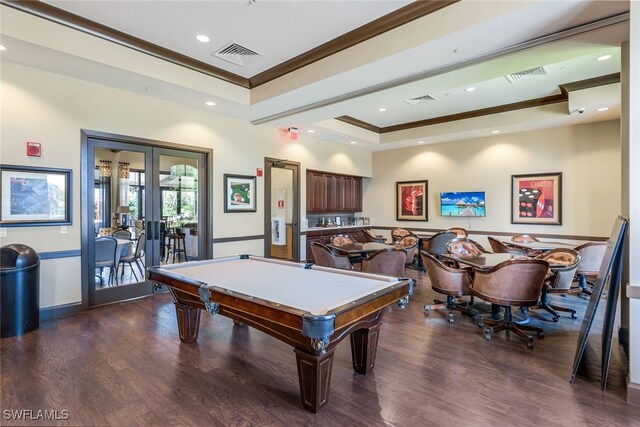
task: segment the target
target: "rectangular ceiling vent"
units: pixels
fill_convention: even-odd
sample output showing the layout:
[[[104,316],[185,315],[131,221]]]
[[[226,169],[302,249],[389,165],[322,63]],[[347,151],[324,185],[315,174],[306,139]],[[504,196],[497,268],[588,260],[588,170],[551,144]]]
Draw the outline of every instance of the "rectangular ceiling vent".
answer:
[[[212,53],[212,55],[240,66],[245,66],[259,59],[262,55],[250,49],[233,42],[224,46]]]
[[[505,76],[510,83],[514,83],[523,79],[539,76],[548,75],[544,67],[537,67],[531,69],[518,72],[511,74]]]
[[[403,101],[409,104],[414,106],[420,102],[423,101],[432,101],[436,99],[430,95],[425,95],[423,96],[417,97],[407,100]]]

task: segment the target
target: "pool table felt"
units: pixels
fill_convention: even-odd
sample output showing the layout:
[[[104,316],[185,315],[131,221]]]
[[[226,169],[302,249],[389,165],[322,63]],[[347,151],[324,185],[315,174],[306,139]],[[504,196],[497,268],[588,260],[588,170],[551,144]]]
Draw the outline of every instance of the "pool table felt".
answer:
[[[337,307],[388,287],[397,282],[384,278],[376,279],[303,268],[288,263],[272,262],[260,259],[233,259],[199,261],[162,267],[159,271],[166,270],[207,284],[309,312],[315,315],[322,315]]]

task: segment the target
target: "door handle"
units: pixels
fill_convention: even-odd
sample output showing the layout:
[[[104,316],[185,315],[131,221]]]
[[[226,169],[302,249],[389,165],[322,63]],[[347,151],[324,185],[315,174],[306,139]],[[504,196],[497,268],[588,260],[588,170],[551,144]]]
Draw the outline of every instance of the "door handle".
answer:
[[[153,240],[152,227],[152,221],[147,221],[147,227],[146,232],[147,236],[146,237],[147,240]]]
[[[154,240],[159,240],[160,238],[160,225],[159,221],[155,221],[154,223],[155,227]]]

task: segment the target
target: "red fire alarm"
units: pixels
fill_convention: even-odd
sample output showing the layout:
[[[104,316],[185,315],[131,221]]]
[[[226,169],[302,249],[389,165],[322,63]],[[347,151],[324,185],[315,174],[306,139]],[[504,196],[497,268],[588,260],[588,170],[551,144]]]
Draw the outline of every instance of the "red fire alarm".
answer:
[[[257,168],[256,173],[256,174],[258,177],[262,177],[263,175],[263,169],[261,168]]]
[[[41,157],[41,144],[36,142],[27,142],[27,156]]]

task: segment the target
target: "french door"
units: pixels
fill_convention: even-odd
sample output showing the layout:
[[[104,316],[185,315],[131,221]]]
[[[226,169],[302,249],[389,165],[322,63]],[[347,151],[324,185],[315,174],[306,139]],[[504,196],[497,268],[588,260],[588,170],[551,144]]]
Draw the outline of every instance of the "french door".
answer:
[[[82,247],[83,287],[88,292],[83,292],[83,304],[84,308],[145,296],[154,292],[152,283],[146,280],[146,267],[210,258],[210,212],[207,201],[210,176],[208,172],[211,153],[185,150],[155,145],[151,141],[99,134],[87,134],[83,141],[83,205],[83,243]]]

